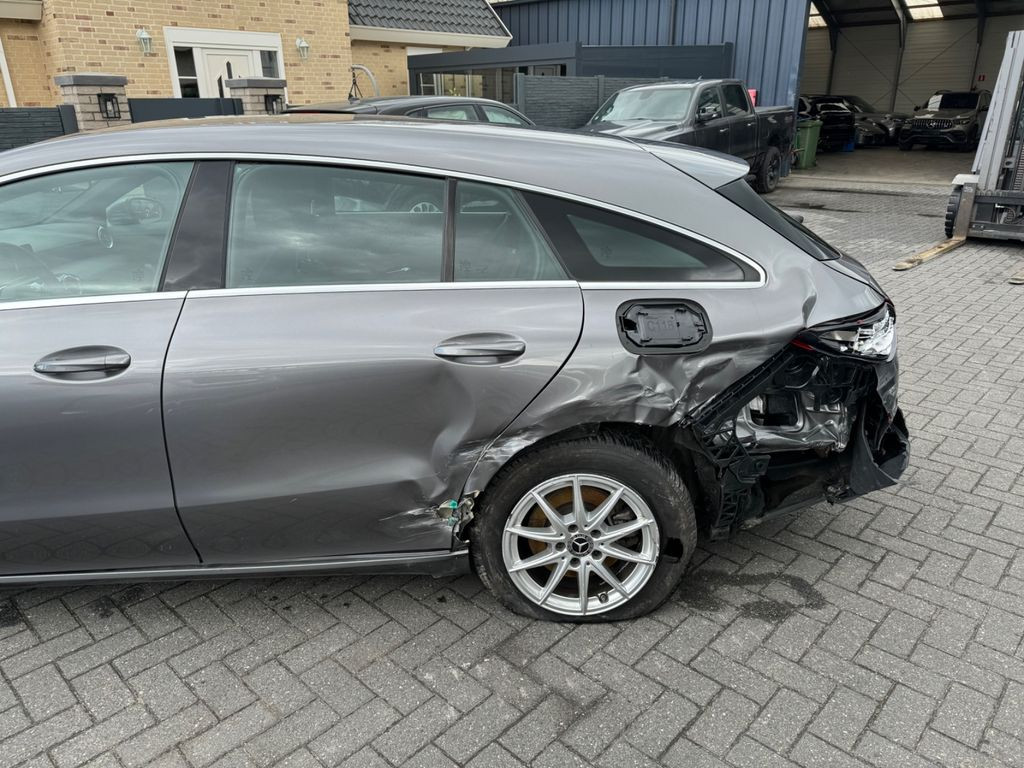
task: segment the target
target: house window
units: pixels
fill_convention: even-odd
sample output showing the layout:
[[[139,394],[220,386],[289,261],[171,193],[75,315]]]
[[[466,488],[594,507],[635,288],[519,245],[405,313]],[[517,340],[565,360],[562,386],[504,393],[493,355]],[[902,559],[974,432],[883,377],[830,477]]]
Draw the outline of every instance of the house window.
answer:
[[[198,79],[193,49],[185,47],[174,47],[174,54],[178,77],[178,81],[181,97],[186,98],[196,98],[200,96]]]
[[[268,78],[276,78],[280,77],[278,67],[277,51],[271,50],[262,50],[259,52],[262,72],[262,76]]]

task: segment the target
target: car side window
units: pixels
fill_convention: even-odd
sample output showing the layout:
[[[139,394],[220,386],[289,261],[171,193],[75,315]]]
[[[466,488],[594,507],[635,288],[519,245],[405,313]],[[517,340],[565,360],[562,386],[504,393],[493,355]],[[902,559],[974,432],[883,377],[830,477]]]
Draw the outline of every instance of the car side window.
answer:
[[[112,165],[57,173],[14,182],[0,187],[0,302],[153,292],[158,289],[171,236],[193,167],[191,162]]]
[[[488,121],[492,123],[525,126],[530,124],[508,110],[490,105],[482,105],[482,109]]]
[[[245,287],[430,282],[442,280],[445,180],[438,178],[328,166],[240,163],[235,168],[228,236],[226,288]]]
[[[744,93],[743,88],[738,84],[730,83],[722,86],[723,95],[725,102],[727,114],[734,116],[746,114],[749,110],[746,94]]]
[[[565,273],[542,234],[534,223],[518,192],[514,190],[485,184],[459,181],[457,185],[456,195],[454,275],[456,281],[517,281],[566,279]]]
[[[430,119],[468,121],[479,121],[475,112],[472,106],[464,105],[454,105],[450,106],[446,106],[427,108],[415,114],[418,116],[423,116]]]
[[[698,118],[705,120],[715,119],[723,116],[721,103],[717,86],[703,88],[698,97],[697,108],[697,114]]]
[[[701,241],[653,224],[603,209],[558,198],[532,193],[526,197],[550,236],[571,277],[581,281],[604,282],[642,282],[741,281],[758,279],[757,272],[750,266]]]

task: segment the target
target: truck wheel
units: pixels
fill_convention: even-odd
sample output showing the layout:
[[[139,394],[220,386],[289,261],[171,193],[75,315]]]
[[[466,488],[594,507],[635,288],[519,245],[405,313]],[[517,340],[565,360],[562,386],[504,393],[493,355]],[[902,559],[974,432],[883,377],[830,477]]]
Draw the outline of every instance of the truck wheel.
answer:
[[[962,198],[962,192],[963,188],[958,186],[953,189],[948,201],[945,216],[945,233],[947,238],[951,238],[954,232],[955,222]]]
[[[757,181],[758,191],[765,194],[773,192],[777,188],[781,174],[782,164],[782,158],[780,150],[774,146],[770,146],[767,150],[757,174]]]

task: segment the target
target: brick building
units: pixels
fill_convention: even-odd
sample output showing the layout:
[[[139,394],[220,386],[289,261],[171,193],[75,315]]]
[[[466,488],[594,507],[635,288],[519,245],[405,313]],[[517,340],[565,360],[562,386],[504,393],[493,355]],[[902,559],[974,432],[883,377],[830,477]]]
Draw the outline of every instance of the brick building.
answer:
[[[129,98],[225,96],[223,81],[240,78],[277,78],[286,80],[288,101],[297,104],[346,98],[350,89],[353,63],[370,69],[383,95],[408,93],[407,55],[471,47],[503,47],[510,35],[484,0],[193,0],[0,0],[0,106],[52,106],[62,102],[62,93],[54,78],[75,73],[102,73],[126,77],[125,93]]]

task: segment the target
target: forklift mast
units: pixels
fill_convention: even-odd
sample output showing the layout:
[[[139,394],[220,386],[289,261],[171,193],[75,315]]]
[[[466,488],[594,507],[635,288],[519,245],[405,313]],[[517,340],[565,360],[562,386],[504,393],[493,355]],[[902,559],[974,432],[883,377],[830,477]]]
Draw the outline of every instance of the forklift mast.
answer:
[[[946,214],[946,235],[953,238],[976,237],[1010,240],[1024,240],[1024,31],[1010,32],[984,128],[970,174],[955,176]]]

